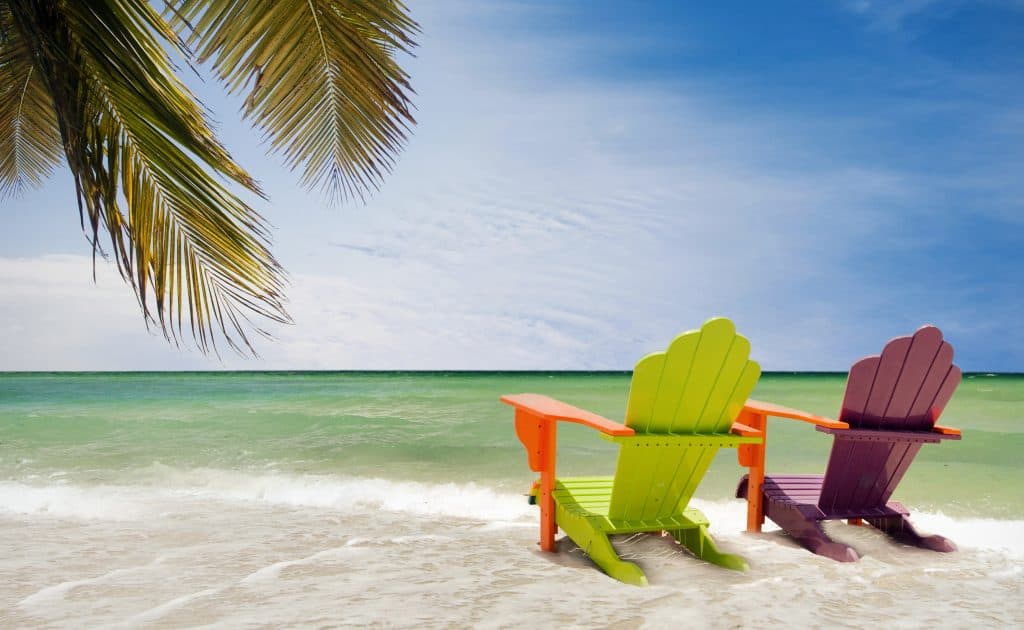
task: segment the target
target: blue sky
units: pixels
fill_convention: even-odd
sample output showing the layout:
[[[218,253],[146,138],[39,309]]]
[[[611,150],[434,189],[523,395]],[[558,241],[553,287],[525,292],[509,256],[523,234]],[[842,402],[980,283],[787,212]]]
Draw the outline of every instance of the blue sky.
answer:
[[[93,285],[87,245],[80,232],[70,176],[59,171],[43,188],[3,202],[5,229],[0,235],[0,369],[430,369],[621,369],[712,315],[728,315],[751,341],[753,355],[768,370],[845,370],[853,360],[928,322],[943,328],[965,370],[1024,371],[1024,58],[1024,1],[654,2],[516,2],[449,0],[409,4],[423,28],[416,59],[405,60],[417,89],[418,127],[384,188],[365,204],[330,205],[319,193],[303,191],[236,115],[238,105],[211,83],[194,82],[196,93],[216,112],[223,139],[272,197],[254,203],[274,226],[274,251],[290,274],[289,307],[296,324],[273,329],[277,341],[258,343],[261,359],[208,358],[146,332],[130,291],[102,263]]]

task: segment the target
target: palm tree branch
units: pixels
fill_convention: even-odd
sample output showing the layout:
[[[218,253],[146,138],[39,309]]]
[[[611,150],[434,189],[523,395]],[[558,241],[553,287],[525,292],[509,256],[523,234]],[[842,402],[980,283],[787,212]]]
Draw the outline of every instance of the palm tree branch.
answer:
[[[276,321],[288,320],[281,301],[282,271],[265,246],[266,228],[258,214],[214,179],[200,162],[244,185],[256,188],[246,173],[233,162],[208,128],[197,103],[174,75],[163,49],[153,35],[162,31],[151,23],[161,20],[147,4],[120,0],[70,4],[62,10],[64,41],[39,41],[65,140],[65,147],[81,202],[88,210],[94,241],[101,222],[110,237],[120,272],[133,288],[148,319],[148,298],[153,297],[163,333],[177,339],[186,309],[193,337],[203,350],[217,350],[217,332],[236,350],[235,336],[251,349],[243,322],[249,322],[246,312]],[[54,17],[32,14],[33,2],[21,7],[23,22]],[[45,30],[37,29],[36,37],[45,37]]]
[[[51,174],[62,153],[61,141],[52,101],[40,76],[33,66],[31,54],[24,41],[12,27],[10,11],[6,6],[0,6],[0,31],[4,34],[0,44],[0,196],[19,193],[27,186],[36,187]]]
[[[395,52],[409,52],[414,45],[411,36],[419,30],[402,4],[393,0],[280,0],[272,3],[255,0],[185,0],[170,20],[190,45],[196,47],[201,62],[211,58],[215,72],[233,94],[246,90],[245,115],[261,130],[274,152],[281,154],[290,169],[301,169],[303,185],[327,189],[333,195],[362,197],[377,186],[392,166],[414,120],[410,110],[408,77],[394,59]]]

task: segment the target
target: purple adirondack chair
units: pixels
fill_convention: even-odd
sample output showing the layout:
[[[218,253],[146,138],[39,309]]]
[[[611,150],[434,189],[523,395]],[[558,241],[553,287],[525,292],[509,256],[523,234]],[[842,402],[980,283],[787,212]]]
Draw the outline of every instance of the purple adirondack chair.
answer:
[[[809,551],[841,561],[856,561],[859,555],[849,546],[830,540],[821,529],[821,521],[836,519],[864,520],[901,542],[937,551],[955,551],[954,543],[939,535],[923,536],[911,526],[905,506],[889,499],[923,443],[936,443],[944,439],[960,439],[959,431],[934,425],[961,379],[960,369],[952,363],[953,349],[935,326],[923,326],[912,336],[892,339],[878,356],[867,357],[854,364],[850,371],[839,420],[848,424],[848,429],[816,427],[820,431],[832,434],[834,440],[825,475],[766,474],[762,489],[764,513]],[[747,499],[748,476],[741,478],[736,496]]]

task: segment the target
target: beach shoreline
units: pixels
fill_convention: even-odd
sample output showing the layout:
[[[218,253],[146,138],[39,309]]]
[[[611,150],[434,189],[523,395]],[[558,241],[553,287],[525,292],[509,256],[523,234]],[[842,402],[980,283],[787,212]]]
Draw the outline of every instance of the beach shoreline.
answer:
[[[1016,416],[1024,391],[1017,377],[966,378],[942,420],[964,430],[964,441],[924,450],[897,492],[920,529],[951,537],[961,549],[947,555],[901,546],[875,530],[831,522],[827,532],[861,552],[860,562],[844,564],[809,554],[767,523],[764,534],[744,534],[745,506],[731,496],[742,471],[732,451],[720,453],[692,502],[711,519],[711,533],[724,550],[746,556],[751,569],[740,574],[701,562],[666,538],[648,535],[615,539],[622,556],[642,564],[652,586],[640,589],[610,580],[565,538],[554,555],[538,551],[537,511],[524,497],[533,479],[511,425],[511,414],[496,395],[519,391],[543,391],[612,417],[622,417],[628,374],[495,374],[452,378],[435,375],[329,375],[232,374],[213,379],[180,374],[0,376],[0,581],[0,624],[4,627],[345,627],[508,627],[542,623],[568,627],[671,627],[700,623],[711,627],[856,626],[864,625],[1005,627],[1024,624],[1022,613],[1010,603],[1024,595],[1024,516],[1016,490],[1023,482],[1015,452],[1022,435]],[[769,375],[754,395],[824,414],[837,407],[843,384],[842,376]],[[829,440],[811,429],[782,422],[773,425],[769,461],[793,471],[821,470]],[[560,469],[569,474],[611,473],[615,448],[581,427],[567,426],[560,433]]]

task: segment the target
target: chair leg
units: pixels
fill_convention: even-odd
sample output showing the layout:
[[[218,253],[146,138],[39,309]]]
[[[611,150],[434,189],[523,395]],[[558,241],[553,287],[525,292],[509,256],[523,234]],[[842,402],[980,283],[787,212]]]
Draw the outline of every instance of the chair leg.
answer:
[[[717,548],[705,525],[701,525],[691,528],[673,530],[669,532],[680,544],[688,549],[698,558],[725,568],[740,571],[746,571],[749,567],[746,561],[742,556],[722,552]]]
[[[648,582],[644,572],[637,564],[621,560],[612,545],[606,533],[595,528],[588,518],[574,515],[565,517],[560,512],[558,525],[572,541],[578,545],[598,567],[611,577],[624,583],[639,586],[647,586]]]
[[[795,508],[773,505],[768,516],[802,546],[815,554],[831,558],[841,562],[853,562],[858,560],[859,556],[856,551],[847,545],[833,541],[824,533],[820,521],[807,518]]]
[[[871,525],[884,532],[895,540],[909,545],[940,552],[950,552],[958,550],[955,543],[940,535],[923,536],[913,527],[907,516],[897,516],[866,519]]]

